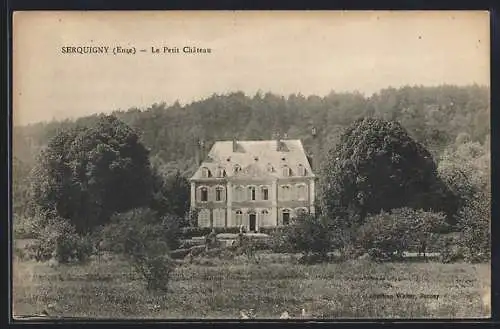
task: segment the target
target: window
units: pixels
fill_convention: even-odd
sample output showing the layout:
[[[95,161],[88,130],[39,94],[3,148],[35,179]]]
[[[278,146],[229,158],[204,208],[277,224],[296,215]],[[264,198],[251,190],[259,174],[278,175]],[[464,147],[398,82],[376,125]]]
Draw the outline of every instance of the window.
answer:
[[[265,209],[261,211],[261,220],[262,226],[271,225],[271,223],[269,223],[270,216],[269,215],[269,211]]]
[[[200,187],[199,190],[199,198],[198,196],[199,201],[203,202],[207,202],[208,200],[208,188],[206,187]]]
[[[217,227],[225,227],[225,210],[223,209],[214,209],[214,226]]]
[[[241,166],[240,166],[236,164],[235,166],[234,164],[233,170],[234,174],[236,174],[241,171]]]
[[[217,177],[220,178],[225,177],[226,175],[224,168],[218,168],[217,171]]]
[[[211,226],[210,219],[210,210],[208,209],[201,209],[198,215],[198,223],[200,227],[209,227]]]
[[[254,201],[256,200],[256,188],[252,186],[248,188],[249,196],[249,200]]]
[[[235,213],[235,217],[236,225],[238,226],[242,225],[242,223],[243,215],[241,210],[237,210]]]
[[[203,178],[207,178],[210,177],[210,172],[208,168],[204,167],[202,169],[202,176]]]
[[[297,198],[297,200],[303,201],[307,199],[306,187],[304,184],[300,184],[296,186]]]
[[[220,201],[224,201],[224,188],[221,186],[217,186],[215,190],[215,201],[220,202]]]
[[[281,187],[281,200],[290,200],[290,186],[286,185],[285,185]]]
[[[284,177],[288,177],[291,176],[291,171],[289,167],[288,166],[284,166],[282,169],[282,173]]]
[[[285,208],[282,212],[283,225],[289,225],[290,221],[290,210],[286,209]]]
[[[263,187],[262,186],[261,191],[262,200],[269,200],[269,191],[267,187]]]
[[[243,187],[239,186],[236,186],[234,190],[234,200],[238,202],[244,201],[244,192]]]
[[[296,211],[295,210],[297,216],[303,215],[308,213],[308,212],[307,208],[301,207],[302,208],[297,208]]]
[[[298,174],[301,176],[306,176],[306,172],[305,167],[301,164],[299,164],[298,167]]]
[[[272,164],[269,163],[267,166],[267,171],[270,172],[274,172],[274,168],[273,168]]]

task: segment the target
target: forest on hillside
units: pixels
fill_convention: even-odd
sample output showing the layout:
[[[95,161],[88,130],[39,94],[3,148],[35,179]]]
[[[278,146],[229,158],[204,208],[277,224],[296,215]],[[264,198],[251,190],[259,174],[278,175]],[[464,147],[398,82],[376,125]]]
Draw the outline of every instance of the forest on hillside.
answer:
[[[345,93],[332,92],[324,97],[293,94],[286,97],[270,93],[260,93],[250,96],[239,91],[221,95],[215,94],[208,98],[182,106],[177,102],[169,107],[165,103],[155,104],[146,109],[133,108],[112,113],[117,117],[141,133],[142,141],[151,151],[152,160],[163,164],[166,171],[179,170],[188,177],[196,167],[195,158],[198,140],[204,140],[208,150],[214,141],[234,138],[252,140],[269,139],[276,133],[287,134],[288,138],[301,139],[307,152],[317,147],[320,155],[316,161],[322,161],[322,156],[337,143],[342,130],[357,119],[363,117],[374,117],[399,121],[409,134],[427,148],[438,162],[445,148],[456,140],[458,136],[466,136],[471,141],[483,144],[489,139],[490,127],[490,92],[488,87],[475,85],[465,86],[442,85],[437,87],[409,86],[398,88],[387,88],[369,97],[357,92]],[[61,129],[90,124],[98,119],[98,114],[72,120],[56,121],[13,127],[13,155],[14,171],[23,178],[36,161],[36,157],[51,137]],[[312,126],[316,128],[317,138],[313,140],[311,133]]]

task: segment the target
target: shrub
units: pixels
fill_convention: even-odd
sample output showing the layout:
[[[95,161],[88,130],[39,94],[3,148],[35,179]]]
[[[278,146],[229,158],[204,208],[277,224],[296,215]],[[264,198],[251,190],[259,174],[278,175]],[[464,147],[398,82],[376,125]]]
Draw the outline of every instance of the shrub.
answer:
[[[401,257],[403,252],[407,249],[409,240],[410,227],[408,222],[404,220],[399,220],[398,216],[393,216],[389,213],[385,212],[381,212],[380,214],[368,217],[366,223],[362,225],[358,232],[358,242],[362,249],[370,254],[373,259],[381,261],[394,258],[395,254]]]
[[[48,219],[47,223],[37,232],[37,237],[32,243],[28,245],[27,250],[31,257],[38,261],[46,261],[54,257],[59,263],[82,262],[87,260],[94,250],[91,242],[88,236],[81,236],[76,233],[75,227],[65,220],[57,217]]]
[[[148,289],[167,291],[170,275],[175,266],[175,264],[170,256],[169,251],[168,237],[173,234],[168,231],[172,228],[165,219],[161,221],[155,218],[155,213],[148,209],[136,209],[123,214],[118,214],[113,216],[111,224],[107,225],[102,232],[102,236],[112,250],[121,253],[129,260],[133,267],[144,279]]]
[[[282,242],[289,247],[286,248],[293,252],[303,252],[306,254],[319,254],[326,257],[327,253],[331,247],[331,235],[326,220],[322,217],[319,218],[310,214],[305,214],[296,218],[291,225],[284,227],[282,233]]]

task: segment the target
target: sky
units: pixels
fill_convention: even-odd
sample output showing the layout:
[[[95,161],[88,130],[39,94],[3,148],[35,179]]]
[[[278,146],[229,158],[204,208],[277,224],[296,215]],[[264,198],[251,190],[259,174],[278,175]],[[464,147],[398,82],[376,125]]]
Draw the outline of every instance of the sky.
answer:
[[[182,105],[217,94],[240,91],[253,96],[257,91],[270,92],[286,96],[293,93],[324,96],[333,91],[357,91],[369,95],[383,88],[407,85],[473,84],[490,85],[490,50],[489,13],[484,11],[403,12],[385,11],[348,12],[344,11],[262,12],[16,12],[13,19],[13,124],[17,125],[70,118],[137,107],[143,109],[155,103],[173,104],[177,99]],[[116,46],[136,48],[136,54],[63,54],[60,48],[68,46],[108,46],[110,52]],[[182,54],[183,46],[211,48],[211,54]],[[163,51],[163,46],[180,48],[180,54],[152,53],[152,46]]]

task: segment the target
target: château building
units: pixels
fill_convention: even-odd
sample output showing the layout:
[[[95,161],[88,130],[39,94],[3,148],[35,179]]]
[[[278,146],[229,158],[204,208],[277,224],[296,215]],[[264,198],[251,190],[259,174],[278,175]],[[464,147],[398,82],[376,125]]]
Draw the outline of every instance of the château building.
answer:
[[[200,162],[200,166],[191,179],[191,207],[198,212],[198,226],[203,227],[238,227],[242,225],[249,231],[257,231],[262,227],[274,227],[288,224],[292,218],[301,212],[306,212],[314,213],[315,191],[315,177],[311,165],[300,140],[284,139],[277,136],[275,140],[251,141],[242,141],[236,140],[215,142],[208,154]]]

